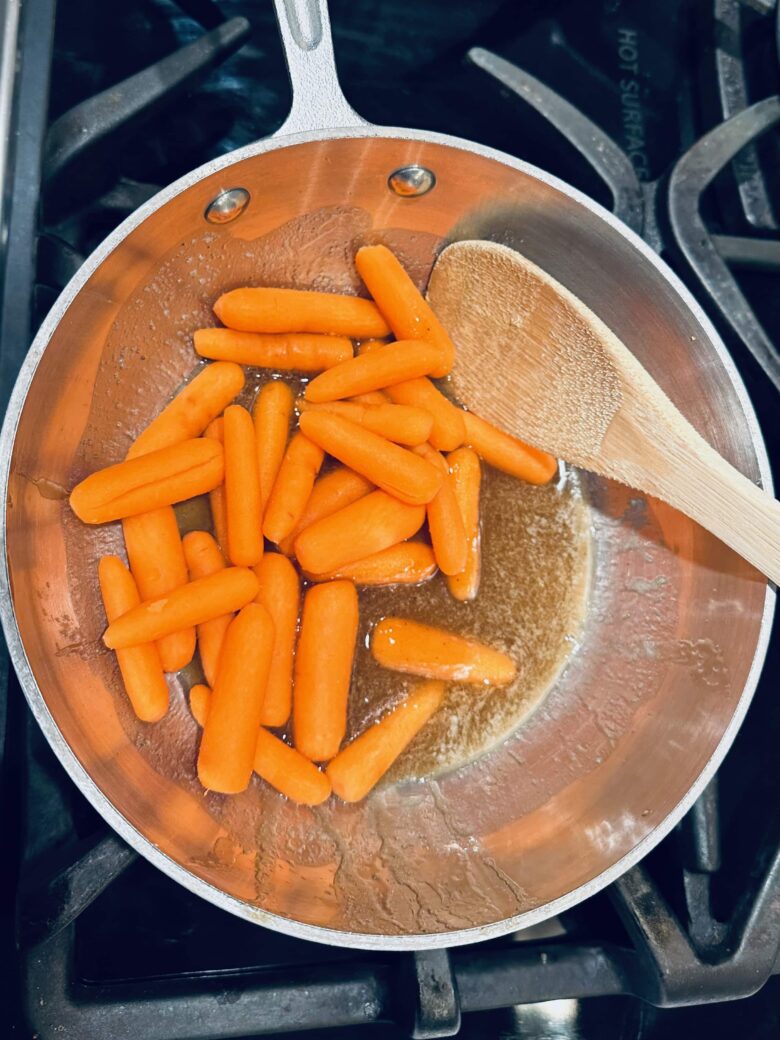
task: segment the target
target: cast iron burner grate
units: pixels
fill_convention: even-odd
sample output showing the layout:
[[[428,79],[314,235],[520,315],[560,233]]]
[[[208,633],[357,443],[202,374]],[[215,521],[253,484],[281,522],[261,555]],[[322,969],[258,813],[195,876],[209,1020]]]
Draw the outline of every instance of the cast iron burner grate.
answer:
[[[777,980],[764,984],[780,967],[780,845],[776,748],[780,711],[772,680],[780,671],[780,638],[775,634],[754,704],[715,781],[673,835],[609,889],[545,926],[478,946],[413,954],[368,954],[302,942],[251,926],[199,900],[143,861],[108,830],[66,777],[26,710],[16,678],[0,690],[0,748],[4,749],[2,808],[10,839],[0,949],[20,997],[2,1017],[17,1035],[101,1040],[245,1037],[340,1027],[355,1037],[447,1036],[570,1037],[729,1035],[746,1027],[754,1040],[778,1035]],[[633,0],[460,4],[434,0],[332,0],[335,42],[344,89],[367,119],[467,136],[538,163],[605,203],[677,267],[719,322],[753,397],[773,461],[780,459],[780,437],[775,420],[780,314],[766,305],[780,264],[777,13],[771,0],[643,3]],[[10,168],[0,341],[0,391],[5,402],[35,326],[85,255],[134,208],[187,169],[276,129],[287,111],[289,93],[270,3],[201,0],[121,0],[102,9],[87,0],[72,0],[55,15],[54,0],[27,0],[22,9],[15,118],[16,144]]]

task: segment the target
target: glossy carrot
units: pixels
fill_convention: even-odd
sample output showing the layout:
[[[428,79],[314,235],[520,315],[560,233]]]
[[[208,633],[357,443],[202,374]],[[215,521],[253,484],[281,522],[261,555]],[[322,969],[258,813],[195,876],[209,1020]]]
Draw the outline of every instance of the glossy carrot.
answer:
[[[345,467],[339,466],[316,480],[302,516],[294,530],[279,543],[279,548],[287,555],[294,555],[294,543],[299,533],[318,520],[335,512],[375,490],[375,485],[364,477]]]
[[[516,674],[516,665],[506,654],[471,639],[455,635],[447,631],[406,619],[391,617],[382,620],[375,627],[371,637],[371,653],[383,667],[426,677],[456,682],[500,687],[512,681]]]
[[[409,446],[419,445],[427,441],[432,431],[433,421],[429,413],[417,408],[387,403],[369,404],[352,401],[337,401],[320,404],[313,404],[299,397],[295,404],[299,412],[310,411],[322,411],[340,416],[368,430],[396,443]]]
[[[311,761],[326,761],[336,756],[346,731],[347,707],[358,623],[358,600],[354,584],[345,580],[310,587],[305,595],[300,634],[295,661],[295,677],[293,711],[293,727],[295,748]]]
[[[225,568],[225,562],[221,550],[212,536],[204,531],[192,531],[185,535],[182,542],[190,580],[196,580],[217,573]],[[219,658],[226,631],[233,617],[232,613],[228,613],[203,623],[197,626],[197,641],[202,668],[209,686],[214,686]]]
[[[82,522],[94,524],[105,523],[157,509],[208,492],[219,485],[223,478],[223,454],[221,446],[212,440],[200,438],[182,442],[108,467],[89,476],[74,488],[70,496],[70,506]]]
[[[302,433],[326,452],[402,501],[411,504],[424,504],[432,499],[442,484],[442,474],[432,465],[410,451],[339,416],[322,412],[306,412],[300,416],[299,422]]]
[[[187,565],[175,513],[170,505],[151,512],[127,518],[123,521],[123,532],[130,566],[141,600],[156,599],[186,584],[188,580]],[[189,626],[159,640],[158,649],[164,672],[175,672],[186,666],[191,661],[195,651],[196,635],[194,627]]]
[[[286,450],[267,503],[263,525],[264,535],[277,544],[293,531],[303,515],[324,457],[322,449],[299,432],[291,440]]]
[[[127,458],[133,458],[170,445],[201,436],[208,426],[240,392],[244,385],[245,377],[240,365],[220,362],[204,367],[172,400],[139,436],[129,450]]]
[[[533,484],[547,484],[557,472],[557,463],[555,458],[547,453],[532,447],[493,426],[473,413],[464,412],[466,441],[484,461],[498,469]]]
[[[469,601],[475,598],[479,588],[481,568],[480,519],[479,507],[480,495],[481,471],[479,458],[472,448],[464,447],[452,453],[446,458],[452,477],[455,495],[465,528],[467,544],[467,555],[465,567],[459,572],[447,577],[448,588],[453,597],[462,601]]]
[[[224,325],[236,330],[269,333],[303,332],[345,336],[356,339],[387,336],[390,330],[376,305],[371,301],[350,295],[272,288],[241,288],[222,294],[214,305],[214,311]]]
[[[282,794],[299,804],[312,805],[320,804],[328,798],[331,792],[331,784],[326,774],[293,748],[261,727],[258,731],[254,762],[254,771]],[[194,716],[199,725],[203,726],[210,706],[211,690],[205,686],[194,686],[190,692],[190,705]]]
[[[445,689],[443,681],[427,681],[420,684],[394,709],[378,723],[371,726],[342,750],[327,766],[326,772],[338,797],[347,802],[356,802],[365,797],[388,770],[441,705]]]
[[[341,363],[315,377],[306,387],[305,399],[313,404],[334,401],[377,390],[381,390],[398,383],[429,374],[440,364],[441,354],[438,349],[423,341],[409,340],[399,340],[369,351]]]
[[[232,567],[189,583],[156,600],[144,601],[111,623],[103,636],[104,644],[113,650],[156,640],[187,627],[200,624],[240,609],[255,598],[258,590],[257,578],[250,569]]]
[[[397,339],[421,339],[430,342],[441,351],[442,361],[439,367],[433,374],[438,377],[446,375],[451,369],[455,359],[455,347],[449,335],[398,259],[385,245],[365,246],[358,250],[355,261],[358,272]]]
[[[198,776],[203,786],[209,790],[229,794],[242,792],[247,786],[252,774],[258,733],[273,645],[273,623],[266,609],[258,603],[251,603],[240,611],[228,628],[221,652],[218,672],[205,721],[197,762]]]
[[[310,579],[316,581],[325,581],[341,579],[350,580],[357,585],[378,586],[400,584],[418,584],[429,579],[436,572],[437,567],[433,551],[427,544],[417,541],[405,541],[323,575],[306,574]]]
[[[278,380],[271,380],[262,387],[253,407],[253,417],[256,440],[262,507],[264,512],[288,442],[294,399],[293,390],[285,383]]]
[[[426,507],[429,531],[436,561],[441,571],[446,575],[457,574],[465,568],[468,555],[467,538],[463,519],[455,493],[454,485],[447,463],[439,453],[426,444],[414,449],[425,459],[438,467],[442,473],[443,479],[440,490]]]
[[[264,547],[262,529],[263,520],[258,459],[254,426],[249,411],[238,405],[231,405],[224,412],[224,476],[229,560],[239,566],[252,566],[260,561]]]
[[[303,570],[315,574],[321,574],[337,570],[405,540],[415,534],[423,524],[425,517],[425,507],[407,505],[382,491],[376,491],[313,523],[299,534],[295,541],[295,554]]]
[[[416,407],[426,411],[433,417],[433,428],[429,440],[435,450],[446,451],[453,450],[461,445],[465,439],[465,431],[464,412],[449,401],[427,377],[421,377],[387,388],[387,395],[393,403]]]
[[[125,689],[136,716],[144,722],[155,722],[164,716],[168,707],[169,694],[157,648],[154,642],[117,651],[117,659]],[[98,574],[102,598],[109,623],[136,606],[141,601],[131,573],[117,556],[106,556],[99,561]]]
[[[345,336],[323,335],[303,333],[281,334],[267,334],[252,332],[242,332],[227,328],[205,328],[194,332],[194,348],[201,357],[234,362],[242,365],[286,371],[318,372],[332,367],[352,357],[353,353],[352,340]]]
[[[284,555],[268,552],[254,569],[259,585],[256,601],[266,607],[274,625],[274,639],[272,656],[261,720],[263,726],[279,727],[285,725],[290,715],[292,700],[292,674],[300,601],[300,582],[296,569]]]
[[[209,493],[209,499],[214,535],[224,555],[226,556],[228,546],[227,521],[224,485],[224,481]],[[206,429],[204,437],[217,441],[222,446],[224,442],[224,423],[221,417],[214,420]]]

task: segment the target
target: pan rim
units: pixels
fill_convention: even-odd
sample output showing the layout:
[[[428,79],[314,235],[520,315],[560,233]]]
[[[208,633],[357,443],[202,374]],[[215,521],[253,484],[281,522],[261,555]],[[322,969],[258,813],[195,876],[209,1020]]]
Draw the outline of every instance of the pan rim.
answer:
[[[735,710],[708,762],[678,804],[631,850],[595,877],[558,898],[509,918],[454,931],[392,935],[343,931],[305,923],[271,913],[231,895],[195,875],[156,846],[119,811],[88,774],[55,723],[28,660],[15,615],[7,559],[7,506],[11,459],[19,420],[39,363],[64,314],[92,274],[137,226],[183,191],[238,162],[276,150],[319,141],[374,137],[418,141],[469,152],[509,167],[546,184],[587,208],[623,237],[659,272],[702,326],[732,386],[747,423],[763,487],[774,492],[767,451],[750,398],[734,362],[708,317],[683,283],[637,234],[583,193],[537,167],[497,150],[457,137],[403,128],[366,126],[333,130],[311,131],[262,140],[223,155],[185,174],[132,213],[97,247],[59,295],[33,341],[17,376],[0,432],[0,619],[12,662],[29,707],[59,761],[93,807],[126,842],[162,872],[211,903],[243,919],[301,939],[354,949],[404,951],[460,946],[497,937],[526,928],[557,915],[604,889],[639,861],[667,835],[697,799],[724,759],[748,710],[765,661],[775,607],[775,589],[767,582],[764,606],[750,669]]]

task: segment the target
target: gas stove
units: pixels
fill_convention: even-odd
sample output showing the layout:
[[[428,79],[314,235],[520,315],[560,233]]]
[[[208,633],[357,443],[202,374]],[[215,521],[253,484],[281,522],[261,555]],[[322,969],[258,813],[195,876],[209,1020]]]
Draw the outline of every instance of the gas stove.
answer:
[[[142,860],[105,826],[67,777],[31,718],[4,651],[0,664],[0,809],[5,835],[0,902],[0,956],[7,993],[0,992],[0,1033],[20,1038],[102,1040],[276,1036],[319,1037],[327,1027],[349,1037],[639,1038],[746,1035],[768,1040],[780,1031],[780,829],[778,772],[780,637],[776,626],[761,683],[742,729],[717,776],[676,831],[610,888],[545,925],[477,946],[409,954],[364,953],[295,940],[245,923],[196,898]],[[479,4],[438,0],[331,0],[331,15],[341,81],[349,102],[371,121],[449,133],[506,151],[561,177],[611,208],[670,262],[715,320],[751,394],[774,466],[780,462],[777,392],[780,387],[780,310],[776,302],[780,263],[780,14],[774,0],[663,0],[651,6],[638,0],[486,0]],[[32,335],[58,293],[91,250],[132,210],[188,169],[276,130],[288,110],[290,93],[270,0],[116,0],[105,7],[86,0],[6,0],[0,83],[0,128],[7,127],[0,296],[0,393],[3,409]]]

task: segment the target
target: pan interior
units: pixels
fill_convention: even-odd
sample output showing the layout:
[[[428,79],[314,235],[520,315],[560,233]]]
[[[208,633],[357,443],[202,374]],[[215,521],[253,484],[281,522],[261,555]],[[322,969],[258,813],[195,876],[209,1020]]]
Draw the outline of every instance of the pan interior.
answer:
[[[399,250],[421,282],[445,241],[484,237],[516,247],[583,299],[622,338],[709,443],[751,478],[759,479],[759,445],[716,345],[658,268],[597,213],[536,176],[478,153],[420,139],[387,136],[314,141],[251,155],[194,182],[150,215],[95,267],[54,328],[22,409],[11,462],[7,514],[7,549],[16,621],[38,689],[27,689],[35,708],[46,707],[67,745],[129,827],[171,860],[170,870],[185,883],[194,875],[209,884],[208,897],[245,917],[291,930],[304,926],[376,936],[419,936],[421,946],[444,942],[449,932],[473,929],[475,940],[494,924],[536,911],[600,877],[666,821],[713,756],[738,708],[759,639],[767,587],[751,567],[674,510],[619,486],[582,475],[591,546],[588,610],[577,634],[578,646],[539,709],[507,740],[469,764],[424,782],[388,785],[359,806],[296,807],[258,783],[232,800],[202,793],[192,772],[196,734],[184,697],[185,676],[175,681],[170,715],[150,729],[127,717],[112,659],[100,646],[103,621],[94,577],[99,556],[121,545],[116,526],[86,531],[70,516],[63,494],[88,471],[117,460],[138,432],[192,372],[191,330],[210,321],[210,305],[217,293],[247,282],[347,291],[360,289],[351,259],[362,242],[383,241]],[[438,186],[419,200],[400,199],[387,191],[387,174],[414,161],[435,170]],[[203,222],[205,207],[223,189],[247,187],[253,200],[240,220],[217,228]],[[184,522],[202,525],[196,509]],[[272,235],[274,249],[256,249]]]

